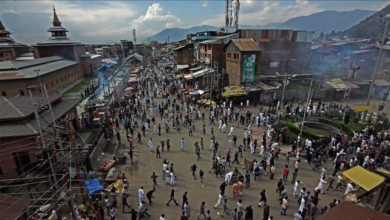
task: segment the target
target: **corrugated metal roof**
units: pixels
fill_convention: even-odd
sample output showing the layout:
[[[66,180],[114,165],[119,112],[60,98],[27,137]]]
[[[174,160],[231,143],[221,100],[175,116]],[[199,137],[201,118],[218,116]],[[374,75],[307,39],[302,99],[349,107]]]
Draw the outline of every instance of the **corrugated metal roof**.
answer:
[[[230,35],[218,36],[216,37],[211,39],[200,42],[198,43],[201,44],[212,44],[217,42],[218,41],[231,37],[237,34],[228,34]]]
[[[258,43],[253,39],[251,38],[242,38],[240,39],[232,39],[231,42],[232,42],[237,46],[240,51],[264,51],[264,48]]]
[[[29,136],[37,135],[38,133],[30,124],[25,122],[26,121],[22,121],[20,122],[1,122],[0,125],[0,138],[18,137]]]
[[[24,117],[25,115],[14,106],[8,99],[4,97],[0,97],[0,120],[5,119],[11,118],[15,118]]]
[[[74,65],[78,65],[78,62],[70,60],[67,60],[60,57],[54,56],[52,57],[42,58],[25,61],[6,61],[0,62],[0,80],[16,79],[25,78],[33,78],[37,77],[37,73],[34,70],[40,69],[39,74],[41,76],[52,72],[58,70]]]
[[[390,86],[390,83],[388,81],[380,79],[376,79],[375,81],[375,85],[381,87],[385,87]],[[370,82],[369,80],[370,84],[372,83],[371,79]]]
[[[24,97],[19,97],[7,98],[9,102],[13,104],[17,109],[25,115],[28,115],[33,114],[33,109],[30,96],[28,97],[22,96]],[[50,96],[51,102],[52,103],[53,103],[60,100],[61,96],[57,96]],[[36,103],[45,99],[45,97],[40,96],[42,97],[37,96],[39,97],[33,97],[34,102]]]
[[[54,117],[56,119],[60,118],[75,106],[82,101],[80,100],[82,99],[62,99],[62,100],[53,105],[52,105]],[[49,111],[43,112],[45,113],[40,114],[40,122],[42,129],[44,129],[48,126],[48,122],[49,124],[53,122]],[[35,118],[31,118],[28,122],[34,129],[38,130],[37,120],[36,122]]]

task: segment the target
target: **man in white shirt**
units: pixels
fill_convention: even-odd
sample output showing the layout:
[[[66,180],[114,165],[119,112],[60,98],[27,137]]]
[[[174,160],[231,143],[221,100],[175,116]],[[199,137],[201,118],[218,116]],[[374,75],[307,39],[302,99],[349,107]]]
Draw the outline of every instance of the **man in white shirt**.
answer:
[[[145,202],[145,196],[144,191],[142,186],[138,191],[139,199],[139,203],[141,204]]]

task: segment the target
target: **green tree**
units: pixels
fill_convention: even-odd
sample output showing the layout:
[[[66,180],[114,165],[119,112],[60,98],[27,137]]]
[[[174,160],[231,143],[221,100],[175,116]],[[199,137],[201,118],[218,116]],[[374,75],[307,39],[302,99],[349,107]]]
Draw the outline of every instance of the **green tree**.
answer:
[[[335,30],[332,30],[331,34],[330,32],[330,36],[335,36],[336,33]]]
[[[324,38],[324,33],[322,31],[319,36],[320,38]]]

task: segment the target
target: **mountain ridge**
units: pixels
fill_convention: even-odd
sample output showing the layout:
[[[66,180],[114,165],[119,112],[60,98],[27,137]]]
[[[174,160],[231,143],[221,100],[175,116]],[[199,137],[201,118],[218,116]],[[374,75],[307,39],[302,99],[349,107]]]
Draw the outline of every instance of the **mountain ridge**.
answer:
[[[244,24],[239,26],[240,29],[286,29],[301,30],[314,31],[317,36],[322,32],[325,34],[334,30],[337,31],[343,31],[357,24],[361,21],[369,16],[373,15],[375,11],[358,9],[350,11],[345,11],[341,12],[328,10],[316,13],[306,16],[301,16],[289,19],[285,22],[281,23],[272,23],[264,25],[246,25]],[[147,43],[149,38],[150,41],[155,40],[159,42],[165,42],[169,34],[170,42],[185,39],[187,34],[192,33],[209,30],[216,31],[220,29],[217,27],[206,25],[202,25],[200,26],[195,26],[188,28],[167,28],[152,36],[143,40],[143,42]]]

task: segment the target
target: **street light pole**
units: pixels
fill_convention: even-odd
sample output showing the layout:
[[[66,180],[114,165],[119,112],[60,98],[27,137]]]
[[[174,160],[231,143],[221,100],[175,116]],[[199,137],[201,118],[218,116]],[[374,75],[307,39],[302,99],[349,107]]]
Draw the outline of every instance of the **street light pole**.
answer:
[[[351,84],[354,77],[355,71],[360,69],[360,66],[355,66],[350,69],[354,70],[352,72],[352,74],[349,80],[349,86],[347,94],[347,99],[345,109],[343,115],[342,122],[344,123],[345,118],[348,105],[349,101],[350,94],[352,87],[352,85]]]
[[[368,106],[370,103],[371,97],[373,90],[377,74],[379,66],[379,64],[382,53],[385,40],[388,34],[387,29],[388,31],[388,25],[390,17],[390,14],[387,14],[384,18],[386,21],[385,28],[382,40],[381,45],[378,56],[377,61],[375,67],[373,79],[370,87],[369,93],[366,104]],[[363,122],[365,122],[368,110],[364,111]]]
[[[39,83],[40,89],[41,90],[40,93],[42,93],[43,89],[42,84],[40,80],[40,76],[39,73],[40,69],[35,70],[33,71],[36,72]]]
[[[300,134],[302,134],[302,131],[304,124],[307,112],[307,106],[309,103],[310,95],[312,87],[313,81],[313,79],[311,79],[310,87],[308,93],[307,101],[306,103],[306,107],[304,109],[304,113],[303,120],[301,126]]]
[[[287,82],[287,72],[286,70],[283,84],[283,90],[282,94],[281,103],[280,103],[278,111],[278,117],[277,122],[280,122],[281,106],[280,105],[282,105],[283,105],[284,99],[285,90],[285,86]],[[287,62],[288,64],[288,61]],[[287,71],[287,68],[286,69]]]

